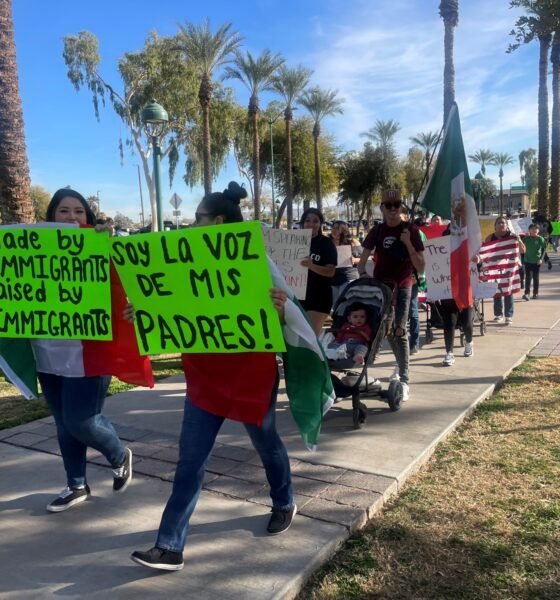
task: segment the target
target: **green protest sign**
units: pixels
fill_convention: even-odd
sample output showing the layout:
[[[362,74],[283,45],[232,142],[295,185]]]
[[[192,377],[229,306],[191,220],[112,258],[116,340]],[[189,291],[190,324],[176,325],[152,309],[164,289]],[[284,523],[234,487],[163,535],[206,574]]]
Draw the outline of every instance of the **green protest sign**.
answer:
[[[267,264],[260,223],[256,221],[219,226],[202,227],[117,238],[112,240],[111,255],[129,299],[136,309],[136,329],[141,354],[173,353],[233,353],[257,351],[279,352],[285,349],[278,315],[269,296],[272,280]]]
[[[34,227],[21,228],[0,227],[0,337],[86,339],[107,340],[112,339],[109,252],[110,248],[107,234],[88,229],[69,227]]]
[[[560,236],[560,222],[554,221],[552,222],[551,223],[552,227],[552,231],[551,235]]]

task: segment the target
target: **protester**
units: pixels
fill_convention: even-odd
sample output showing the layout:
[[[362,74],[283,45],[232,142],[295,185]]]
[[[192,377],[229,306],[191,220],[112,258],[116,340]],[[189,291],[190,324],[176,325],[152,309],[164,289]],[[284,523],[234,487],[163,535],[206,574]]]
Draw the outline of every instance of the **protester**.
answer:
[[[539,229],[536,224],[529,225],[529,235],[524,238],[525,252],[524,256],[525,272],[525,283],[523,299],[529,302],[531,287],[531,283],[533,280],[533,299],[538,298],[539,286],[539,278],[540,268],[543,262],[543,258],[546,252],[546,242],[544,238],[538,235]]]
[[[514,301],[512,293],[508,293],[502,296],[497,294],[494,298],[494,320],[500,323],[504,321],[504,312],[506,325],[512,324],[514,311]],[[507,221],[505,217],[501,216],[496,219],[494,226],[495,232],[486,237],[486,242],[493,241],[501,241],[509,239],[516,240],[520,253],[525,254],[525,246],[518,236],[512,233],[507,226]]]
[[[331,281],[333,296],[333,305],[335,304],[340,294],[350,281],[357,279],[359,277],[356,265],[359,263],[359,257],[362,251],[361,245],[352,235],[347,224],[343,221],[338,220],[333,222],[330,237],[336,247],[350,247],[352,266],[337,266],[334,276]]]
[[[302,214],[300,225],[303,229],[311,229],[312,233],[310,256],[303,259],[300,264],[309,269],[305,300],[300,301],[307,313],[313,329],[316,335],[320,335],[323,325],[331,310],[333,302],[333,296],[331,282],[336,270],[337,260],[337,253],[336,248],[332,240],[323,234],[322,229],[324,218],[321,212],[315,208],[309,208]]]
[[[371,229],[363,244],[364,249],[358,265],[358,270],[361,276],[366,274],[365,267],[370,254],[374,253],[374,277],[392,287],[394,291],[393,299],[395,310],[394,328],[389,338],[398,366],[398,376],[402,384],[404,402],[409,397],[409,348],[407,326],[411,293],[413,269],[420,273],[425,271],[425,262],[423,254],[424,247],[420,237],[418,228],[412,224],[403,222],[400,215],[402,204],[400,190],[385,190],[382,195],[381,210],[384,221]]]
[[[330,343],[328,347],[332,349],[337,349],[343,345],[345,345],[348,358],[353,359],[356,366],[364,363],[369,343],[372,337],[372,331],[367,318],[367,308],[363,303],[357,302],[353,302],[348,309],[347,321],[336,334],[335,341]]]
[[[147,551],[134,551],[131,556],[132,560],[147,567],[163,570],[178,570],[183,568],[183,550],[186,543],[189,522],[201,491],[206,464],[221,426],[226,418],[242,421],[262,461],[270,487],[272,513],[267,528],[268,535],[281,534],[288,529],[297,510],[293,495],[289,460],[285,447],[276,430],[275,415],[279,377],[274,353],[255,352],[238,354],[184,354],[182,358],[184,371],[188,386],[179,445],[179,455],[172,492],[162,516],[155,546]],[[194,214],[198,226],[210,226],[243,221],[239,201],[247,196],[247,191],[232,181],[223,193],[212,193],[205,195]],[[287,297],[286,292],[273,288],[271,292],[272,301],[282,321]],[[256,405],[259,416],[248,421],[248,416],[254,413]],[[133,311],[131,306],[127,316],[132,319]]]
[[[441,216],[437,214],[434,214],[431,219],[431,224],[434,225],[441,225],[443,224],[443,220]]]
[[[85,376],[82,352],[82,342],[78,340],[56,339],[33,339],[32,344],[41,388],[55,421],[60,450],[67,478],[67,485],[56,498],[47,505],[48,512],[62,512],[88,499],[91,493],[86,476],[86,460],[87,448],[91,447],[103,454],[113,469],[113,492],[120,493],[126,490],[132,479],[132,451],[123,445],[112,424],[102,413],[104,401],[111,378],[110,372],[103,376]],[[95,225],[95,216],[83,196],[72,189],[66,188],[57,191],[52,198],[46,212],[46,222],[69,223],[83,225]],[[103,352],[101,345],[98,352]]]

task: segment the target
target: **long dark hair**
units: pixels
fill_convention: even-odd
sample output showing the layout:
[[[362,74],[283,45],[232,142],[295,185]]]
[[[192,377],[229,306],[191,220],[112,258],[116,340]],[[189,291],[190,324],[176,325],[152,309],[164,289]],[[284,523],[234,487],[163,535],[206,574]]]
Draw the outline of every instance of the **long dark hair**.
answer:
[[[339,237],[338,241],[335,240],[331,232],[331,238],[335,244],[339,246],[342,245],[352,245],[352,241],[353,237],[346,222],[341,220],[337,220],[333,222],[332,227],[338,226],[339,228],[343,228]]]
[[[324,217],[322,213],[319,209],[311,207],[304,211],[301,217],[300,222],[300,227],[302,228],[304,227],[304,223],[308,215],[313,214],[319,218],[321,226],[319,230],[319,235],[322,235],[322,228],[324,221]]]
[[[202,201],[210,214],[215,217],[219,216],[223,216],[226,223],[242,222],[244,220],[241,212],[240,203],[241,199],[247,197],[247,191],[237,183],[232,181],[223,192],[217,192],[208,194],[203,197]]]
[[[46,222],[54,222],[55,218],[55,212],[59,204],[66,197],[76,198],[82,205],[86,214],[87,224],[92,225],[96,225],[96,217],[91,208],[83,196],[78,192],[70,188],[61,188],[54,193],[47,208],[46,215]]]

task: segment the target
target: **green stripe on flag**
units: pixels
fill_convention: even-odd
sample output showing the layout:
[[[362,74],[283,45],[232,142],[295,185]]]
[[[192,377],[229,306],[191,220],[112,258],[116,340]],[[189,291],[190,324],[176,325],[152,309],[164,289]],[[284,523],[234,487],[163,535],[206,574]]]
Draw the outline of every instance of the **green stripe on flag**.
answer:
[[[4,373],[7,379],[15,386],[26,399],[36,399],[38,395],[37,381],[35,360],[29,339],[0,338],[0,368]]]

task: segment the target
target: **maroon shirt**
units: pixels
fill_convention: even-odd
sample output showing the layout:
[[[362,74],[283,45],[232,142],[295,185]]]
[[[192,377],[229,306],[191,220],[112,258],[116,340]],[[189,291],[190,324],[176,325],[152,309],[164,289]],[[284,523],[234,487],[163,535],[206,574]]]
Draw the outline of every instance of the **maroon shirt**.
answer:
[[[414,269],[407,248],[399,239],[406,226],[411,232],[411,243],[417,252],[425,251],[417,225],[402,222],[395,227],[390,227],[385,223],[377,224],[371,229],[363,243],[363,247],[375,253],[374,258],[375,263],[374,272],[374,278],[384,282],[396,282],[399,288],[407,288],[412,286],[412,276]]]

